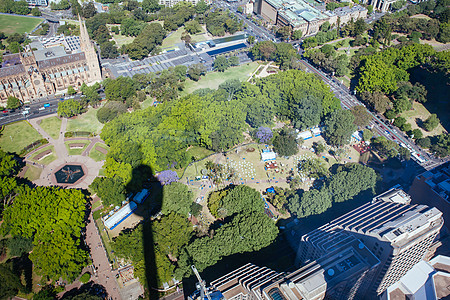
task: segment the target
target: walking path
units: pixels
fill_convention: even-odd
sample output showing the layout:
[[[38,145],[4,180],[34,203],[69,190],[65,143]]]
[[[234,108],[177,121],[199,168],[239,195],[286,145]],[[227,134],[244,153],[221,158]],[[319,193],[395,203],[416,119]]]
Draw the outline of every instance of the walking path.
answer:
[[[86,189],[98,174],[103,165],[103,161],[97,162],[88,156],[95,144],[104,142],[98,136],[90,139],[90,143],[86,148],[81,155],[69,156],[65,143],[65,136],[68,120],[63,118],[61,124],[59,137],[54,139],[39,125],[39,121],[46,117],[29,120],[30,124],[45,138],[48,140],[50,145],[53,145],[57,159],[47,165],[42,165],[29,161],[28,163],[42,167],[43,169],[40,179],[34,181],[35,184],[44,186],[49,185],[59,185],[56,181],[55,177],[53,173],[65,164],[70,163],[82,164],[85,174],[84,178],[74,184],[69,186],[75,188],[82,188]],[[86,228],[86,243],[89,247],[94,269],[92,279],[94,282],[104,286],[108,294],[108,299],[118,300],[122,299],[119,292],[119,287],[116,278],[117,271],[113,272],[111,267],[99,233],[96,226],[91,211]],[[79,287],[80,283],[76,282],[66,287],[66,290]],[[29,155],[27,159],[32,156],[34,155]]]
[[[85,176],[73,185],[65,185],[74,188],[82,188],[86,189],[98,175],[99,170],[102,168],[104,161],[97,162],[88,156],[89,152],[96,143],[103,141],[98,137],[93,138],[88,146],[85,150],[82,155],[77,155],[73,156],[69,155],[65,143],[65,137],[64,135],[66,131],[68,120],[67,118],[62,118],[60,133],[58,139],[53,139],[38,123],[47,116],[29,120],[30,124],[46,139],[50,142],[48,143],[53,146],[57,159],[47,165],[42,165],[43,169],[40,178],[34,181],[35,184],[43,186],[54,185],[61,185],[56,182],[56,179],[53,173],[67,163],[73,163],[82,165]],[[25,160],[30,164],[39,165],[32,161],[28,160],[32,155],[29,155]]]
[[[95,224],[92,213],[89,216],[88,223],[86,227],[86,242],[90,249],[91,256],[93,264],[95,270],[92,278],[94,282],[104,286],[107,292],[109,297],[114,300],[118,300],[122,299],[119,292],[119,287],[116,278],[117,271],[112,272],[110,264],[99,233]]]

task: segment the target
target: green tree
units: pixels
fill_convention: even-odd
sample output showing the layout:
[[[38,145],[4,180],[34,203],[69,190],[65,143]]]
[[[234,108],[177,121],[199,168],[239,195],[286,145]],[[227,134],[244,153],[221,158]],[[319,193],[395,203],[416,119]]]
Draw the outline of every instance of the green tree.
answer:
[[[42,14],[39,9],[38,7],[35,7],[31,9],[31,14],[34,16],[41,16]]]
[[[339,171],[326,182],[326,188],[332,196],[333,202],[343,202],[351,199],[362,191],[373,190],[376,183],[377,175],[373,169],[356,163],[351,163],[340,167]]]
[[[214,61],[214,69],[215,69],[220,72],[224,72],[229,67],[229,63],[225,56],[221,55],[219,56],[217,56]]]
[[[4,225],[10,227],[10,233],[14,236],[21,236],[27,238],[33,238],[34,247],[30,258],[39,274],[43,275],[55,280],[62,278],[71,282],[76,278],[86,264],[88,256],[86,251],[80,248],[81,229],[85,226],[84,222],[86,198],[80,190],[70,189],[63,189],[55,187],[35,187],[31,188],[27,186],[14,198],[14,205],[6,207],[3,219]]]
[[[114,178],[100,177],[96,177],[89,187],[93,192],[97,194],[99,198],[101,198],[104,205],[107,206],[112,205],[116,206],[120,206],[126,198],[125,193],[125,187],[120,179]]]
[[[192,80],[197,81],[201,78],[199,77],[203,75],[206,73],[206,68],[203,64],[199,63],[200,64],[194,64],[190,66],[187,72],[188,75]]]
[[[195,7],[196,13],[201,14],[205,13],[208,9],[208,4],[203,0],[202,0],[198,2]]]
[[[287,41],[290,39],[292,32],[292,30],[290,26],[282,26],[284,27],[280,27],[277,31],[277,36],[279,36],[282,40]]]
[[[400,147],[398,151],[399,155],[401,159],[407,160],[409,161],[411,157],[411,153],[410,153],[409,149],[402,147]]]
[[[152,227],[154,242],[160,250],[166,254],[174,257],[178,257],[182,249],[189,241],[193,235],[193,231],[192,224],[188,221],[186,217],[173,212],[172,212],[167,215],[163,216],[159,221],[153,222]]]
[[[365,107],[361,105],[357,105],[357,106],[352,107],[350,111],[351,111],[354,117],[354,124],[359,127],[364,127],[368,125],[371,118]]]
[[[250,36],[247,38],[247,42],[251,45],[254,44],[255,40],[255,37],[254,36]]]
[[[262,212],[249,213],[239,214],[234,217],[231,222],[224,225],[215,232],[214,238],[205,237],[196,239],[187,246],[187,254],[200,272],[207,267],[213,265],[223,257],[238,253],[253,252],[268,246],[274,241],[278,234],[278,230],[274,222]],[[190,274],[189,265],[187,265],[183,268],[182,263],[187,264],[190,259],[182,258],[179,266],[187,272],[183,276]]]
[[[8,248],[10,251],[10,255],[13,256],[20,256],[24,253],[29,253],[32,249],[33,245],[32,244],[32,239],[30,238],[24,238],[20,236],[18,236],[8,239]]]
[[[318,159],[313,158],[311,159],[307,159],[300,161],[298,166],[301,173],[309,177],[318,178],[329,175],[328,174],[328,170],[322,161]]]
[[[18,292],[24,292],[22,293],[28,292],[25,286],[21,282],[20,277],[14,272],[10,268],[9,264],[2,263],[0,266],[0,280],[2,283],[0,286],[0,296],[5,299],[11,299],[16,296]]]
[[[354,124],[354,117],[351,111],[345,110],[337,110],[332,112],[325,118],[324,123],[326,127],[325,133],[324,135],[330,144],[338,146],[341,146],[349,143],[352,133],[356,130],[356,126]]]
[[[125,102],[128,99],[136,95],[137,86],[136,85],[132,78],[126,77],[119,77],[115,79],[108,80],[104,82],[105,88],[105,95],[108,100],[119,101]]]
[[[202,30],[200,25],[197,20],[192,20],[185,23],[185,29],[189,34],[193,35],[198,33]]]
[[[402,126],[406,123],[406,119],[402,117],[399,117],[395,118],[395,119],[393,123],[394,125],[400,128]]]
[[[332,206],[332,199],[330,195],[326,189],[318,190],[314,189],[304,192],[300,195],[296,194],[288,199],[288,210],[298,218],[301,218],[322,213]]]
[[[16,109],[20,107],[21,105],[21,103],[19,99],[13,96],[9,96],[7,100],[7,103],[6,108],[9,109]]]
[[[274,137],[273,142],[274,150],[281,156],[290,156],[295,155],[298,151],[298,149],[296,139],[295,131],[291,130],[287,128],[284,128]]]
[[[172,212],[174,212],[187,217],[190,211],[190,208],[193,202],[193,195],[186,185],[178,182],[174,182],[164,186],[163,189],[162,207],[161,208],[162,213],[166,215]]]
[[[94,107],[99,103],[100,99],[100,97],[97,90],[100,88],[100,84],[97,83],[91,86],[88,86],[84,83],[83,83],[80,89],[81,91],[85,97],[86,101]]]
[[[244,185],[238,185],[229,190],[222,200],[223,204],[221,208],[218,209],[219,213],[222,217],[232,215],[238,213],[255,211],[259,212],[263,212],[264,208],[264,203],[259,192],[251,187]],[[222,213],[219,212],[222,210]]]
[[[417,140],[417,139],[421,139],[423,136],[423,134],[421,130],[416,128],[417,129],[412,130],[412,132],[413,138]]]
[[[362,101],[368,105],[370,107],[376,111],[382,114],[388,109],[390,108],[391,104],[391,103],[388,98],[382,93],[378,91],[376,91],[372,93],[370,92],[363,92],[361,95]]]
[[[363,132],[363,140],[366,141],[370,141],[373,136],[372,130],[371,132],[369,129],[364,129]]]
[[[62,101],[58,103],[58,107],[57,111],[58,115],[67,118],[69,118],[77,115],[83,112],[83,108],[79,101],[74,99],[67,99],[69,100]]]
[[[239,57],[237,56],[233,56],[229,57],[228,61],[230,66],[238,66],[239,64]]]
[[[416,140],[416,144],[421,147],[425,149],[427,149],[431,147],[431,141],[429,137],[424,137],[426,138],[421,138]]]
[[[77,93],[75,89],[71,86],[69,86],[68,89],[67,93],[70,95],[73,95]]]
[[[301,39],[303,35],[303,32],[300,30],[294,30],[292,34],[292,39],[297,40]]]
[[[108,101],[110,102],[106,103],[103,107],[98,110],[96,114],[97,118],[100,122],[104,124],[111,121],[112,120],[127,111],[126,105],[124,103],[117,101]]]
[[[430,117],[427,118],[423,124],[423,128],[427,131],[431,131],[433,130],[439,125],[440,121],[437,117],[437,115],[435,114],[431,114]]]
[[[160,3],[156,0],[143,0],[142,3],[142,8],[145,12],[149,13],[150,12],[154,12],[160,9],[162,7],[158,4]]]

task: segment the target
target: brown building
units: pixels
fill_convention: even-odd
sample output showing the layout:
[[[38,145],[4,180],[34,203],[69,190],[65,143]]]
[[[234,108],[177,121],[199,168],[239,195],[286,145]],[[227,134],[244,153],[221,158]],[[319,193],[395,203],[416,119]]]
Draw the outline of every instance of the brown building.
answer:
[[[8,96],[14,96],[24,102],[29,102],[35,99],[55,94],[57,92],[66,90],[70,86],[77,88],[84,83],[88,84],[102,80],[98,57],[93,43],[90,41],[85,24],[79,18],[80,26],[80,51],[76,53],[66,52],[63,46],[57,46],[34,51],[28,46],[26,51],[15,54],[4,55],[2,67],[0,69],[0,100],[1,104],[6,103]]]

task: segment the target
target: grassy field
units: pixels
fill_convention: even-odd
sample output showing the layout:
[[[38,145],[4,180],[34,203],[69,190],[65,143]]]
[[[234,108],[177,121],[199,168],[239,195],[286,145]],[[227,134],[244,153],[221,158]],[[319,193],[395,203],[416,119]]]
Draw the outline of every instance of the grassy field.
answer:
[[[47,165],[57,159],[57,157],[54,150],[54,146],[50,145],[52,146],[45,147],[35,152],[31,155],[31,160],[40,164]],[[37,155],[45,151],[50,150],[48,149],[52,150],[52,153],[49,155],[39,160],[34,159]]]
[[[28,168],[25,173],[25,178],[26,178],[31,181],[33,181],[40,178],[40,174],[41,174],[42,170],[41,168],[35,167],[31,165],[28,165]]]
[[[8,15],[0,15],[0,31],[4,32],[7,36],[14,33],[18,33],[22,34],[26,32],[30,33],[35,27],[43,21],[43,18],[35,18],[18,16]]]
[[[88,140],[73,140],[69,141],[65,141],[66,148],[68,152],[68,155],[81,155],[86,148],[90,143],[90,141]],[[80,148],[70,149],[69,145],[72,144],[82,144],[80,143],[84,144],[83,148]]]
[[[74,118],[68,120],[67,129],[67,131],[82,131],[93,132],[97,134],[99,134],[103,126],[97,119],[96,114],[98,109],[89,108],[89,110],[85,113]]]
[[[402,113],[401,116],[405,118],[408,124],[409,122],[412,126],[412,129],[420,129],[422,132],[424,137],[427,136],[431,136],[438,135],[445,131],[444,127],[440,124],[433,131],[429,132],[419,127],[418,122],[420,123],[426,120],[431,114],[422,104],[415,102],[413,104],[413,109]]]
[[[192,146],[187,150],[188,156],[195,157],[197,161],[198,160],[201,159],[209,155],[214,153],[214,152],[205,148],[197,146]]]
[[[36,141],[43,138],[27,121],[22,121],[7,125],[4,130],[1,134],[0,139],[0,148],[6,152],[20,153],[23,148]]]
[[[46,118],[42,120],[40,124],[39,124],[42,129],[46,132],[54,139],[58,139],[60,132],[61,124],[62,120],[54,116],[52,117]]]
[[[178,43],[182,42],[181,39],[181,37],[184,31],[185,31],[184,26],[183,26],[179,28],[174,32],[170,33],[171,34],[164,39],[161,47],[163,48],[170,47]]]
[[[229,79],[233,79],[235,78],[241,81],[247,80],[252,73],[258,66],[258,62],[252,62],[240,66],[228,68],[225,72],[209,72],[206,76],[202,76],[198,82],[193,81],[189,79],[186,80],[185,86],[184,90],[182,94],[185,95],[191,93],[197,89],[206,88],[217,89],[219,85]]]
[[[96,161],[101,161],[106,159],[106,155],[97,150],[96,147],[98,146],[107,150],[110,148],[102,143],[96,143],[92,148],[89,154],[89,158],[90,157]]]
[[[145,109],[149,107],[153,104],[154,99],[152,97],[148,97],[147,99],[143,101],[140,105],[141,105],[141,109]]]

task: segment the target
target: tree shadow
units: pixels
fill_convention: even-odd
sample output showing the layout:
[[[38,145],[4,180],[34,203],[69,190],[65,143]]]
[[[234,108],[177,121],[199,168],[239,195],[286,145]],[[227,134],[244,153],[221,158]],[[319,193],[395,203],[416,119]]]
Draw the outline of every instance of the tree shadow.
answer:
[[[418,82],[426,87],[427,93],[427,101],[423,104],[428,111],[437,115],[440,120],[443,127],[448,131],[450,130],[450,118],[448,113],[449,109],[448,99],[445,95],[450,95],[450,89],[448,83],[448,78],[444,72],[432,72],[426,68],[419,66],[409,70],[411,83],[414,84]]]
[[[87,298],[87,295],[98,296],[102,298],[102,299],[106,299],[107,298],[107,294],[106,289],[102,286],[91,281],[87,283],[78,288],[75,288],[69,291],[67,291],[61,299],[61,300],[74,298],[79,299]]]

